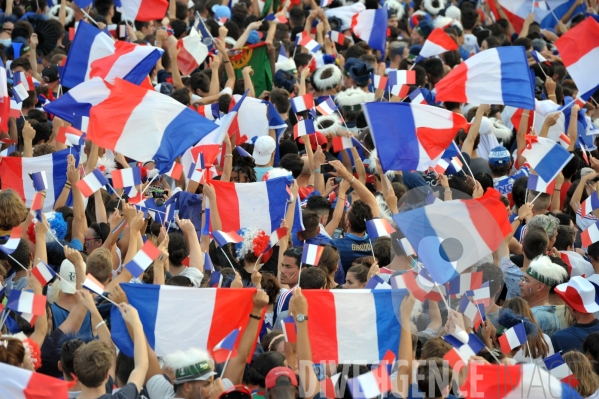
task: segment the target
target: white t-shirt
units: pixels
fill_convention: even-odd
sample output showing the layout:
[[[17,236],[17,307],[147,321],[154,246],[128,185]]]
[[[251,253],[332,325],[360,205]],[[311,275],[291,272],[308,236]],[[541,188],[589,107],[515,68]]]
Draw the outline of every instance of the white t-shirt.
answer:
[[[174,398],[175,394],[173,386],[162,374],[157,374],[150,378],[146,384],[146,388],[150,398],[155,399],[161,399]]]
[[[524,356],[526,346],[522,345],[521,349],[514,355],[513,359],[519,363],[526,363],[537,362],[542,361],[542,358],[533,359],[533,358]],[[549,348],[549,352],[548,356],[554,355],[554,349],[551,340],[548,335],[543,333],[543,338],[547,344]]]

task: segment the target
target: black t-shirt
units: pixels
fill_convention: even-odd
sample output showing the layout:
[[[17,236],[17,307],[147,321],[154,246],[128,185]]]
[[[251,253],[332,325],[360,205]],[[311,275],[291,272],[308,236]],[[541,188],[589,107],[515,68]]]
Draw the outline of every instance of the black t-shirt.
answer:
[[[116,393],[108,393],[101,396],[97,399],[135,399],[139,398],[139,393],[135,384],[132,383],[128,383]]]
[[[63,374],[58,368],[58,362],[61,358],[60,354],[62,342],[66,334],[61,329],[57,328],[51,334],[45,338],[41,348],[41,359],[42,363],[37,372],[54,377],[59,378],[63,376]]]

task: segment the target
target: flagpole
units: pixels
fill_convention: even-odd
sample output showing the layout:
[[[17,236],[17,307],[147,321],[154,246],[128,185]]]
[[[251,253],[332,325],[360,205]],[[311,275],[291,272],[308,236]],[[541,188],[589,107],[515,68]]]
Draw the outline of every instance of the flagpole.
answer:
[[[8,308],[4,308],[2,312],[0,318],[0,331],[4,325],[7,318],[10,310]]]
[[[304,263],[300,262],[299,266],[298,277],[297,287],[299,287],[301,277],[302,265]]]
[[[97,26],[98,26],[98,22],[91,17],[85,10],[84,8],[80,8],[80,9],[84,14],[86,17],[87,18],[91,21]]]
[[[221,379],[223,378],[224,374],[225,371],[227,366],[230,359],[230,358],[232,351],[229,351],[228,355],[222,370],[221,375]]]
[[[463,156],[463,155],[459,147],[455,146],[463,161],[464,165],[466,165],[467,168],[472,178],[474,178],[473,172],[471,171],[470,167]]]
[[[530,202],[531,206],[537,198],[542,194],[544,193],[542,191],[538,193],[537,196]]]
[[[229,263],[232,269],[235,270],[235,269],[231,261],[228,256],[224,250],[222,246],[219,247],[223,253],[225,257]]]

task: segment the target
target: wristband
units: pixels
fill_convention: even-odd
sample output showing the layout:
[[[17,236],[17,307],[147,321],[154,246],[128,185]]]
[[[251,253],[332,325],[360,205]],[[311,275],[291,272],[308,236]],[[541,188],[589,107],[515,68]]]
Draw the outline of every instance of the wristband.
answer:
[[[106,321],[104,320],[102,321],[96,325],[95,330],[99,330],[97,329],[102,326],[104,324],[106,324]]]
[[[257,316],[250,313],[249,316],[249,317],[253,319],[258,320],[260,321],[262,318],[261,316]]]
[[[355,181],[356,179],[354,175],[353,178],[351,181],[352,182],[349,182],[351,186]]]
[[[316,169],[312,172],[315,173],[321,173],[320,169]]]

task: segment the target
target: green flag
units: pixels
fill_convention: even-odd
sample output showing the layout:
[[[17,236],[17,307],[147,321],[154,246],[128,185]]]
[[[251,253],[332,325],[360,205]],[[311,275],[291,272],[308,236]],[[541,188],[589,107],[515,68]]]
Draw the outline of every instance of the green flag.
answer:
[[[253,72],[252,80],[256,95],[260,95],[265,90],[270,91],[272,87],[273,78],[269,56],[268,55],[266,43],[259,43],[255,45],[250,45],[234,52],[230,57],[237,79],[242,79],[242,71],[245,66],[252,66]]]

